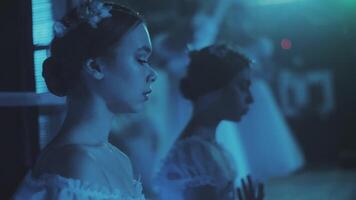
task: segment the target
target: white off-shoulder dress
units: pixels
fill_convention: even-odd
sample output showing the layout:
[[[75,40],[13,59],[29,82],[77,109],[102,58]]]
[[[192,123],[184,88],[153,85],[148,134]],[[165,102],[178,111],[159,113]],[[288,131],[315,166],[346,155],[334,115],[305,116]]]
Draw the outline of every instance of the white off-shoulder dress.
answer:
[[[135,194],[133,195],[125,193],[119,189],[110,189],[106,187],[86,182],[76,179],[66,178],[59,175],[53,174],[44,174],[37,178],[32,177],[31,172],[29,172],[24,179],[13,198],[15,200],[146,200],[142,192],[142,184],[138,181],[134,179],[132,183],[135,189]]]
[[[179,200],[185,199],[184,195],[187,189],[202,186],[211,186],[222,195],[220,199],[235,199],[234,182],[236,175],[236,173],[229,154],[222,149],[215,141],[211,141],[197,136],[193,136],[176,142],[163,163],[155,179],[156,189],[159,195],[160,199]]]
[[[31,169],[22,181],[12,199],[17,200],[145,200],[142,188],[142,183],[138,180],[132,180],[132,191],[129,193],[125,190],[118,188],[111,188],[92,182],[88,182],[78,179],[62,176],[58,174],[52,174],[44,173],[38,176],[34,177]],[[100,162],[100,158],[95,153],[95,151],[91,151],[90,156],[94,156]]]

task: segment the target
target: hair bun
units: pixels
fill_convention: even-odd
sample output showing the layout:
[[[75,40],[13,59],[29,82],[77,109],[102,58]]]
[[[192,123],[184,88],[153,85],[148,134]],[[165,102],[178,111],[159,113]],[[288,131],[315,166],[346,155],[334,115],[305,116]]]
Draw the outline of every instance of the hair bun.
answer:
[[[61,69],[62,67],[59,61],[53,57],[48,57],[43,63],[43,69],[42,76],[44,77],[47,87],[51,93],[52,93],[58,96],[62,97],[67,95],[68,88],[66,83],[64,79],[62,77]]]

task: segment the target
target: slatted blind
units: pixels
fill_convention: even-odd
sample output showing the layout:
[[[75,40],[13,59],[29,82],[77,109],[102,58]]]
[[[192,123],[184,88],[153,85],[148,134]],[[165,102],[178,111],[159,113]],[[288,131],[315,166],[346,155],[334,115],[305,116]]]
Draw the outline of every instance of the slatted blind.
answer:
[[[48,55],[48,46],[53,37],[52,24],[53,26],[52,5],[51,0],[32,0],[32,10],[33,32],[33,43],[35,47],[34,56],[35,76],[36,88],[36,92],[39,93],[47,92],[48,90],[42,77],[42,64]]]

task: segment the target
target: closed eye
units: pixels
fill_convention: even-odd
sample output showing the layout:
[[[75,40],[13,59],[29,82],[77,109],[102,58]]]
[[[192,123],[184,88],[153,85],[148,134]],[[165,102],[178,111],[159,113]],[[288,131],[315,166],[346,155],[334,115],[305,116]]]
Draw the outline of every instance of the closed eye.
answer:
[[[244,82],[238,84],[237,87],[238,88],[244,91],[245,91],[249,90],[250,86],[250,82],[248,82],[244,81]]]
[[[142,59],[137,59],[137,61],[141,64],[150,64],[148,60]]]

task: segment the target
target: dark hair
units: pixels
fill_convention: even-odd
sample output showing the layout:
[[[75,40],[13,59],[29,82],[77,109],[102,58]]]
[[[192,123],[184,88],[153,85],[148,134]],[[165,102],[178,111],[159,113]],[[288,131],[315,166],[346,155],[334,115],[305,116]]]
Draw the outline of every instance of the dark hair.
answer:
[[[222,88],[230,83],[231,80],[244,69],[248,68],[250,64],[250,60],[246,57],[238,52],[230,48],[225,45],[212,45],[202,49],[198,51],[193,51],[190,55],[191,60],[187,70],[186,76],[181,80],[180,87],[182,93],[185,98],[193,101],[197,99],[197,98],[215,90]]]
[[[74,9],[60,21],[68,31],[62,36],[57,36],[52,40],[50,50],[50,57],[45,60],[43,64],[43,76],[50,92],[58,96],[65,96],[68,94],[68,90],[73,87],[78,82],[81,69],[86,59],[105,55],[111,51],[113,46],[118,43],[129,29],[145,21],[142,16],[136,12],[126,7],[117,4],[109,3],[104,3],[105,6],[111,6],[110,15],[112,16],[104,18],[94,27],[87,23],[79,20],[77,9]]]

